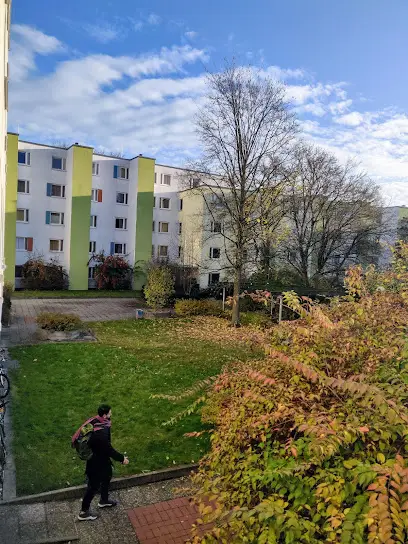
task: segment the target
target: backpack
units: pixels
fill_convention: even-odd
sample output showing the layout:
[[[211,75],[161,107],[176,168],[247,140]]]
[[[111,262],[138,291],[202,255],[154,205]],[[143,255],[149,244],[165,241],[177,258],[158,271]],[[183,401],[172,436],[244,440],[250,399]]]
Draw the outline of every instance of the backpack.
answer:
[[[75,448],[77,452],[80,459],[84,461],[88,461],[92,457],[93,453],[89,443],[94,431],[102,428],[106,425],[96,416],[95,416],[85,421],[72,437],[72,447]]]

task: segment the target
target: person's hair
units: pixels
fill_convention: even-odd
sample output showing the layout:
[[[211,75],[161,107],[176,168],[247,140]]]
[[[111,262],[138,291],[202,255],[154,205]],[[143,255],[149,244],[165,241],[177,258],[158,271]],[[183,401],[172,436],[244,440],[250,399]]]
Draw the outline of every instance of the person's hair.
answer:
[[[98,409],[98,415],[101,417],[108,414],[112,407],[107,404],[101,404]]]

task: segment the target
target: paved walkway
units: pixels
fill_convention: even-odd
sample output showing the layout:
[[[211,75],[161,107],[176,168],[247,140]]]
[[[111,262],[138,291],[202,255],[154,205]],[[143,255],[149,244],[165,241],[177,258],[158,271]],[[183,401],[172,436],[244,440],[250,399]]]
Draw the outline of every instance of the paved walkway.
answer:
[[[112,497],[119,500],[119,505],[111,509],[97,509],[97,499],[94,499],[94,509],[99,516],[95,522],[80,522],[76,520],[80,507],[80,499],[66,501],[7,506],[0,504],[0,544],[31,544],[43,542],[66,541],[70,539],[73,544],[77,541],[81,544],[138,544],[139,542],[127,512],[138,507],[170,500],[175,497],[175,489],[185,486],[187,481],[183,479],[178,479],[143,486],[139,486],[112,493]]]
[[[134,528],[140,544],[183,544],[191,538],[191,529],[193,524],[195,524],[199,516],[197,507],[186,497],[182,497],[166,501],[143,507],[137,507],[127,512]],[[203,533],[207,527],[202,526],[200,533]]]
[[[25,344],[35,343],[37,340],[35,336],[36,328],[35,319],[38,314],[44,312],[72,313],[78,316],[84,321],[102,321],[126,319],[135,317],[136,309],[140,307],[140,301],[133,298],[104,298],[100,299],[12,299],[12,307],[11,326],[2,330],[0,341],[0,345],[8,347]]]

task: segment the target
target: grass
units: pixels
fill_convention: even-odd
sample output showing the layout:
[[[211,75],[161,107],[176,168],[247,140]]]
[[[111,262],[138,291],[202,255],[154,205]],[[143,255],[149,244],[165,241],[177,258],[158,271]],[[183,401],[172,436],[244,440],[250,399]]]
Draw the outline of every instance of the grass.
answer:
[[[218,373],[224,364],[230,361],[259,357],[260,353],[249,349],[244,342],[220,342],[183,335],[183,320],[135,320],[94,324],[93,328],[98,337],[98,344],[48,344],[12,349],[12,356],[20,362],[20,368],[12,372],[13,394],[13,422],[14,440],[13,447],[17,471],[17,494],[29,494],[84,483],[84,465],[70,446],[71,435],[86,418],[94,414],[99,403],[108,402],[113,407],[112,430],[112,441],[117,450],[128,453],[131,463],[126,467],[116,464],[116,475],[132,474],[197,461],[208,448],[208,438],[184,438],[182,434],[202,428],[199,415],[191,415],[169,428],[161,424],[190,404],[193,399],[174,402],[149,398],[155,393],[176,394],[185,390],[199,380]],[[193,326],[192,320],[185,320],[187,330]]]
[[[64,298],[137,298],[141,296],[141,293],[137,291],[127,290],[108,291],[95,289],[93,290],[84,291],[74,290],[59,290],[51,291],[29,290],[13,291],[13,298],[26,299],[24,298],[33,299],[41,299]]]

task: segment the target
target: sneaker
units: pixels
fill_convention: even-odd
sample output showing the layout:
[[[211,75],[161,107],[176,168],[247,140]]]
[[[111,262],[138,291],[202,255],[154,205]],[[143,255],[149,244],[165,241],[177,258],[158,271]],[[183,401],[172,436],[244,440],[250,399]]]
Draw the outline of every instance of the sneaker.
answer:
[[[89,510],[85,512],[83,511],[80,512],[77,519],[80,521],[93,521],[97,519],[98,517],[98,516],[92,513]]]
[[[107,500],[109,501],[100,501],[98,504],[98,505],[100,508],[109,507],[114,507],[118,505],[117,501],[109,499]]]

